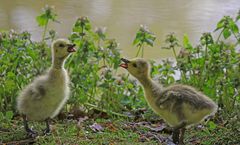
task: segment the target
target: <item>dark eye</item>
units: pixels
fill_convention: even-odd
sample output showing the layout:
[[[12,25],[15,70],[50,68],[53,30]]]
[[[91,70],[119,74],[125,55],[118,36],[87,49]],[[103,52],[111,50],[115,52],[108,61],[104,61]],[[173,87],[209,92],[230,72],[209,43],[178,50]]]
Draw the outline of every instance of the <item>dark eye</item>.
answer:
[[[61,43],[60,45],[59,43],[59,47],[65,47],[65,45]]]
[[[131,64],[134,66],[132,67],[137,67],[136,63]]]

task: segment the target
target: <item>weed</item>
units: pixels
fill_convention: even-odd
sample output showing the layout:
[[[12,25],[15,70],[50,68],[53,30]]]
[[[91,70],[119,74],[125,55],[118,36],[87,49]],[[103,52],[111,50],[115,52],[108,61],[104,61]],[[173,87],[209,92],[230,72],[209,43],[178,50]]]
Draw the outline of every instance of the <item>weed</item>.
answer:
[[[12,30],[8,32],[0,32],[1,37],[0,44],[0,61],[1,65],[0,70],[0,110],[4,112],[8,110],[15,110],[15,101],[19,91],[28,83],[31,81],[34,76],[38,75],[43,72],[43,71],[50,62],[49,58],[49,54],[50,50],[46,44],[41,42],[33,42],[31,39],[31,35],[27,32],[18,33]]]
[[[144,49],[145,45],[153,46],[154,40],[155,42],[156,36],[155,37],[154,33],[150,32],[150,30],[146,27],[148,26],[141,25],[139,29],[136,34],[136,36],[133,42],[133,45],[137,46],[138,50],[136,54],[136,57],[138,57],[141,50],[141,57],[145,56],[144,55]]]
[[[51,6],[46,5],[44,9],[43,7],[43,13],[40,15],[36,17],[37,22],[40,27],[44,27],[44,30],[42,36],[42,41],[47,40],[45,39],[50,39],[48,38],[46,38],[46,34],[48,25],[50,20],[54,22],[58,22],[59,24],[59,21],[55,18],[57,18],[57,14],[54,12],[54,8],[55,7]],[[51,30],[50,32],[49,30],[50,38],[54,39],[53,38],[55,37],[55,31]]]

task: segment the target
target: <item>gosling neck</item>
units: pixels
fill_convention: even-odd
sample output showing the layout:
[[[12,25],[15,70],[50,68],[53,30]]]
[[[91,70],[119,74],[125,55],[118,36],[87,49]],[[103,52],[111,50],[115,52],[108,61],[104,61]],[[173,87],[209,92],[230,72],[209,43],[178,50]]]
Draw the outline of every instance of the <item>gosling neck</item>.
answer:
[[[138,78],[138,79],[144,88],[147,88],[152,85],[153,82],[152,79],[148,76],[140,78]]]
[[[57,69],[64,69],[65,58],[61,57],[60,58],[54,57],[53,56],[52,63],[52,68]]]
[[[162,91],[163,88],[161,84],[158,84],[150,78],[150,76],[146,77],[145,77],[138,79],[142,85],[145,91],[146,94],[147,92],[148,96],[149,97],[153,97],[153,98],[159,95],[157,94]]]

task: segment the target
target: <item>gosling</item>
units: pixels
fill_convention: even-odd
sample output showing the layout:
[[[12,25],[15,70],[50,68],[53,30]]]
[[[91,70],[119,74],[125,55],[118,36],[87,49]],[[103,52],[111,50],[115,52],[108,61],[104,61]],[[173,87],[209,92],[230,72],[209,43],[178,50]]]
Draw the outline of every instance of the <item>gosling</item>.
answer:
[[[39,121],[46,121],[46,129],[44,130],[44,134],[50,133],[49,123],[49,119],[55,117],[66,102],[69,96],[70,91],[69,86],[69,78],[67,72],[64,68],[65,61],[70,54],[71,53],[76,51],[74,47],[76,44],[71,44],[68,40],[62,39],[58,39],[52,43],[51,49],[52,53],[52,65],[48,71],[44,74],[38,77],[30,84],[23,90],[17,98],[17,108],[19,112],[23,115],[24,127],[29,136],[34,137],[38,134],[29,128],[28,124],[28,120]]]
[[[183,143],[185,128],[187,127],[200,122],[210,115],[214,115],[217,110],[217,105],[210,99],[206,96],[200,92],[189,86],[177,84],[165,88],[159,84],[156,83],[151,79],[149,74],[150,66],[146,60],[140,58],[136,58],[131,60],[128,60],[123,58],[121,59],[124,63],[120,64],[120,66],[128,70],[129,73],[139,80],[144,89],[145,94],[145,98],[148,104],[152,109],[156,113],[162,117],[170,126],[173,133],[172,139],[175,144],[185,144]]]

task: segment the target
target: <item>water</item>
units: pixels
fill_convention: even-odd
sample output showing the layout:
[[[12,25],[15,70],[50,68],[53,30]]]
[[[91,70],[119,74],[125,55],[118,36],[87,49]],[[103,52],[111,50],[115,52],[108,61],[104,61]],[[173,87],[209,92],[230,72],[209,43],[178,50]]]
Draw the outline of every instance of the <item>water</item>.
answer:
[[[151,31],[155,32],[157,39],[153,48],[146,48],[145,55],[146,58],[158,59],[172,56],[172,52],[169,50],[161,50],[160,47],[165,45],[163,42],[166,35],[171,32],[175,32],[180,39],[184,34],[188,34],[192,42],[197,43],[201,33],[206,32],[213,31],[216,26],[216,23],[225,15],[235,16],[240,8],[240,0],[203,0],[199,1],[187,0],[112,0],[37,0],[39,1],[31,0],[0,0],[0,29],[2,30],[15,29],[19,31],[26,30],[30,32],[35,40],[40,40],[42,31],[36,24],[35,17],[41,13],[41,8],[47,4],[50,5],[54,5],[59,19],[63,24],[51,24],[49,28],[57,30],[59,37],[66,37],[70,34],[72,26],[77,18],[80,16],[88,16],[94,26],[98,26],[107,27],[107,32],[111,38],[116,38],[123,52],[123,56],[134,57],[137,50],[132,46],[132,42],[135,36],[135,34],[141,24],[147,25]]]

